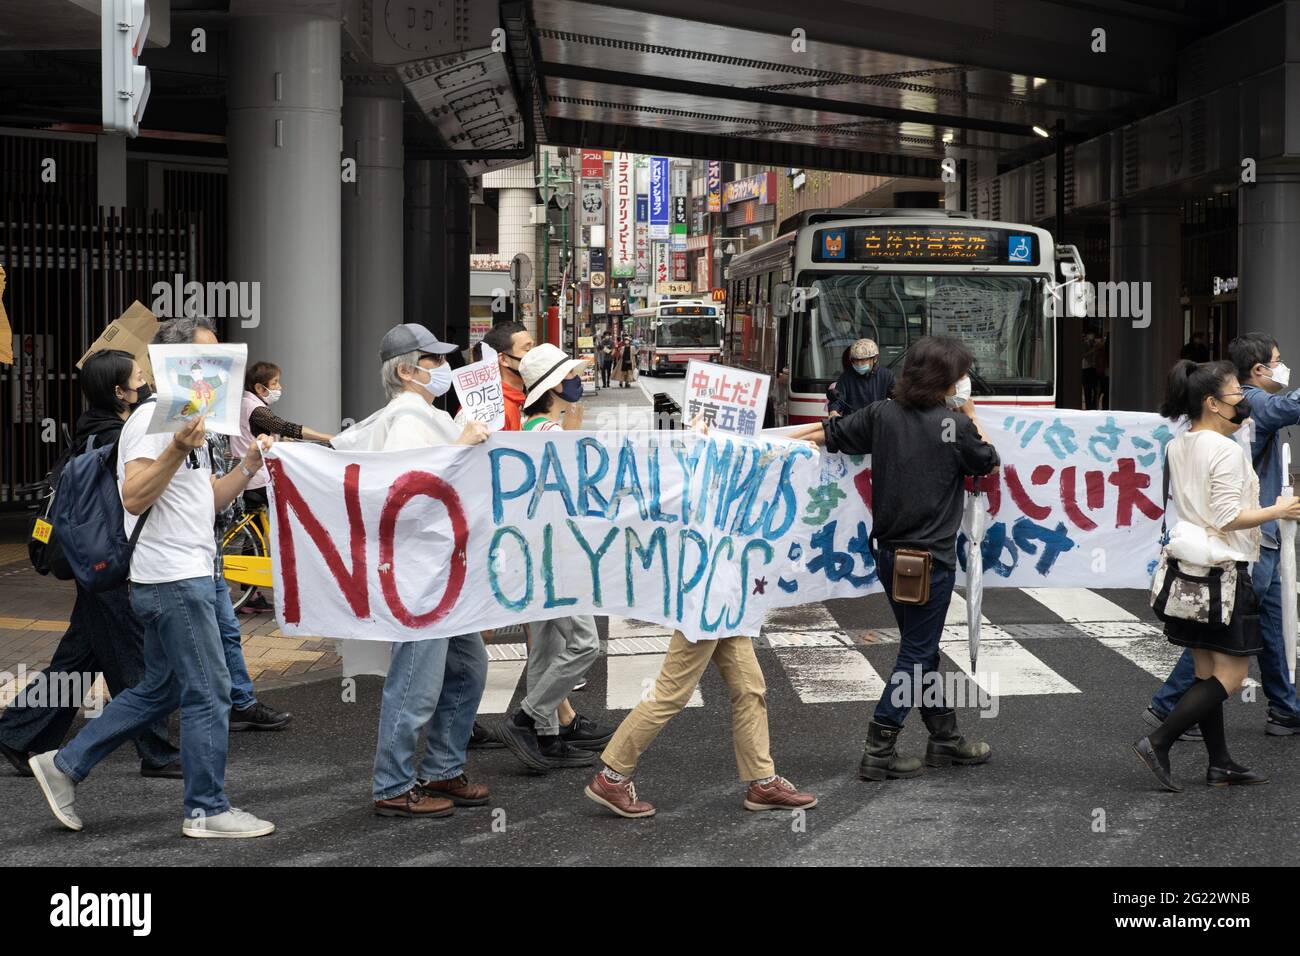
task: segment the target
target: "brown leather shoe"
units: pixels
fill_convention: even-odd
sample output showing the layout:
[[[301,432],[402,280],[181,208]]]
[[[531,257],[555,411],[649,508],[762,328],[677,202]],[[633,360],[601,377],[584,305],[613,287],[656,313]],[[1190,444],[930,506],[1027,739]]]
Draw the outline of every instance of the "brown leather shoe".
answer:
[[[745,809],[753,811],[809,809],[816,806],[818,801],[814,795],[799,792],[794,785],[783,777],[779,776],[767,784],[752,783],[746,793],[743,805]]]
[[[430,796],[421,787],[417,786],[402,794],[385,800],[375,801],[373,810],[378,816],[401,817],[437,818],[453,815],[455,808],[451,799]]]
[[[436,799],[447,798],[457,807],[471,807],[487,805],[490,800],[490,790],[484,785],[471,783],[463,772],[456,778],[438,781],[421,781],[417,786],[429,796]]]
[[[620,783],[613,783],[606,778],[603,773],[597,773],[586,787],[584,792],[588,798],[625,818],[637,818],[653,816],[656,811],[654,806],[646,801],[638,800],[634,784],[630,778],[626,778]]]

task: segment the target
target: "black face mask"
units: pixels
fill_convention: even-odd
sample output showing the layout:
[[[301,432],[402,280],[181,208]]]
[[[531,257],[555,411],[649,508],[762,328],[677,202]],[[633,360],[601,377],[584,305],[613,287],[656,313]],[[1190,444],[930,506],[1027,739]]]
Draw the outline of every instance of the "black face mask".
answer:
[[[1249,410],[1248,403],[1243,399],[1236,405],[1232,407],[1233,413],[1231,417],[1226,417],[1219,413],[1219,417],[1223,418],[1230,423],[1236,426],[1243,424],[1249,417]]]
[[[133,409],[137,408],[152,397],[152,388],[146,381],[137,390],[137,398],[135,402],[130,403],[129,407]]]

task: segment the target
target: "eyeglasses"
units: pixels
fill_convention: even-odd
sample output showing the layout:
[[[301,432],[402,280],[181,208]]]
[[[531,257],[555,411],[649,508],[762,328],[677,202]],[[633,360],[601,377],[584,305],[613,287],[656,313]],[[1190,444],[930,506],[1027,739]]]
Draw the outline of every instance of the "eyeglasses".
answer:
[[[1216,393],[1215,397],[1221,399],[1225,398],[1232,397],[1244,396],[1244,391],[1235,391],[1237,392],[1225,393]]]

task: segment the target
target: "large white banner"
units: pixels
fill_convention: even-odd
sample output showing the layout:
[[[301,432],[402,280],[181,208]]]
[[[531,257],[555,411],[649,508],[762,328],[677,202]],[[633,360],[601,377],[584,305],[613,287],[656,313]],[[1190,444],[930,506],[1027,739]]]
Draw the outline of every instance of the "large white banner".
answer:
[[[769,431],[755,439],[688,432],[565,433],[494,433],[485,444],[395,453],[339,452],[311,444],[278,443],[268,455],[271,478],[272,548],[277,619],[284,634],[390,640],[435,638],[573,614],[623,615],[678,628],[691,640],[757,634],[770,609],[865,594],[880,589],[870,548],[870,458],[822,453]],[[1157,551],[1161,450],[1173,432],[1152,413],[985,409],[983,422],[1002,457],[1002,468],[984,482],[990,521],[982,550],[985,586],[1147,587]]]

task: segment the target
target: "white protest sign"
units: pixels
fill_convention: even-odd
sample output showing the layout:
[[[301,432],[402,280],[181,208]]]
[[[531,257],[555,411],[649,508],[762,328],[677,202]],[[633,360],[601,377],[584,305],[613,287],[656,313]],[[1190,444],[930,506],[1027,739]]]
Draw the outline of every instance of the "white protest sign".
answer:
[[[687,423],[693,422],[701,414],[712,430],[753,437],[762,429],[770,383],[770,376],[692,359],[688,364],[685,382],[684,419]]]
[[[213,345],[181,344],[149,345],[148,350],[155,381],[158,407],[151,420],[150,433],[175,433],[199,415],[204,415],[206,431],[229,435],[240,435],[240,411],[248,346],[239,343]]]
[[[481,422],[490,430],[499,430],[505,426],[505,404],[496,352],[483,341],[480,346],[483,358],[479,361],[453,371],[453,381],[462,411],[457,417],[458,421],[468,419]]]

